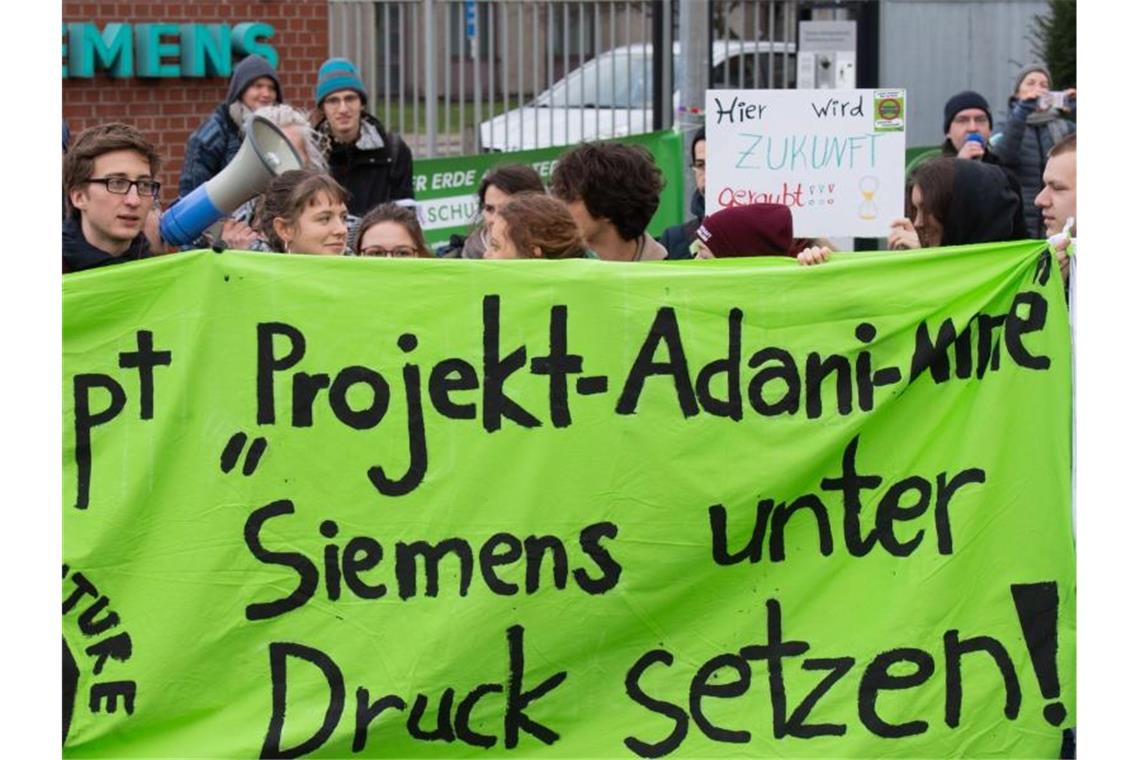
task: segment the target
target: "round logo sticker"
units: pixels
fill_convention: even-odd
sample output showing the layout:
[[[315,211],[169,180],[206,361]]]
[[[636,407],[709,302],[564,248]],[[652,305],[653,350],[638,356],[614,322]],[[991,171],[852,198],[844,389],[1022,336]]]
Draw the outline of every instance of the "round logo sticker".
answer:
[[[881,100],[877,105],[878,117],[881,119],[891,120],[899,118],[901,114],[901,104],[899,100],[894,98],[889,98]]]

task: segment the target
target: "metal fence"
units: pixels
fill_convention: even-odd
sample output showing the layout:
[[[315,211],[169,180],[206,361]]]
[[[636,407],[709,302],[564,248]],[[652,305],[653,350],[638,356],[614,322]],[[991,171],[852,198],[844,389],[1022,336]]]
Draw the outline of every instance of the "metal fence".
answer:
[[[657,123],[669,127],[678,104],[678,91],[669,83],[681,83],[684,71],[678,29],[682,0],[330,0],[330,55],[347,57],[359,65],[369,96],[369,110],[406,138],[417,156],[457,155],[490,150],[520,150],[651,131],[656,97]],[[798,3],[790,0],[709,0],[706,43],[704,47],[708,87],[793,87],[796,73],[794,60]],[[655,42],[673,55],[659,57],[673,65],[654,78],[653,53]]]

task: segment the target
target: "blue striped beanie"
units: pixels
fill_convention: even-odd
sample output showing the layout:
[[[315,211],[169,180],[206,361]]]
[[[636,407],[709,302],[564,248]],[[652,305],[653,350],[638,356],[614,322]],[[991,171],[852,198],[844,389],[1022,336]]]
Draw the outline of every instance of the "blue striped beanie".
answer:
[[[323,63],[319,70],[316,91],[316,99],[318,108],[328,95],[340,90],[353,90],[359,94],[363,102],[367,103],[367,95],[357,68],[352,62],[345,58],[330,58]]]

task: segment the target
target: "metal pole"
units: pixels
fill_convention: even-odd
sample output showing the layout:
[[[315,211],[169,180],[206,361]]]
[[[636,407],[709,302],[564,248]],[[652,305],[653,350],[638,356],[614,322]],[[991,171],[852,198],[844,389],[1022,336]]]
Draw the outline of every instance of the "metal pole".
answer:
[[[354,38],[354,44],[352,48],[352,59],[358,66],[360,60],[369,60],[363,56],[364,50],[365,30],[363,22],[363,17],[365,9],[361,6],[357,6],[352,9],[353,26],[355,31]]]
[[[663,8],[663,46],[665,55],[663,59],[663,75],[661,79],[663,103],[663,121],[661,129],[668,129],[672,127],[674,122],[674,112],[673,95],[675,87],[673,74],[674,68],[674,61],[673,42],[674,38],[673,5],[672,0],[664,0],[662,4]]]
[[[412,128],[416,135],[419,136],[420,70],[420,66],[414,51],[410,59],[412,64],[413,91],[412,108]],[[414,41],[419,38],[419,8],[414,8],[412,15],[412,30],[411,39]]]
[[[494,5],[488,5],[488,18],[487,27],[489,51],[487,64],[488,74],[488,111],[491,122],[490,139],[493,145],[495,139],[495,124],[494,120],[496,108],[495,93],[495,60],[497,55],[496,36],[496,17]],[[510,151],[509,138],[509,131],[505,122],[504,125],[505,138],[504,143],[504,150]]]
[[[610,74],[611,96],[614,101],[610,110],[610,119],[609,132],[612,136],[616,130],[616,113],[619,103],[616,98],[618,87],[616,71],[617,28],[616,5],[612,0],[609,5],[609,18],[610,40],[609,44],[611,68]],[[626,124],[631,123],[628,83],[629,61],[629,55],[631,51],[627,48],[626,55],[627,87],[625,91]]]
[[[653,87],[653,101],[652,126],[653,130],[661,130],[664,122],[663,107],[661,100],[664,52],[663,35],[664,35],[663,8],[664,4],[663,0],[655,0],[653,11],[652,28],[653,50],[651,66]]]
[[[539,12],[538,8],[532,6],[530,10],[532,23],[532,86],[530,95],[531,101],[539,94],[540,79],[540,63],[539,54],[540,44],[538,16]],[[534,148],[539,147],[539,123],[537,109],[532,109],[535,111],[533,120],[534,126]]]
[[[680,107],[679,124],[684,140],[684,149],[688,151],[692,136],[704,123],[705,94],[709,84],[710,61],[709,24],[711,6],[708,0],[692,0],[680,3],[680,52],[682,64],[682,80],[680,84]],[[695,182],[691,171],[684,171],[684,198],[686,202],[686,218],[690,218],[687,201],[695,191]],[[685,152],[686,160],[690,154]]]
[[[362,59],[369,62],[368,78],[366,82],[366,88],[369,94],[368,101],[369,112],[373,112],[378,106],[381,97],[380,82],[381,73],[387,63],[381,60],[380,41],[383,37],[382,24],[382,19],[378,6],[372,6],[366,16],[369,20],[372,33],[366,49],[366,56]]]
[[[772,40],[775,35],[775,11],[776,9],[775,2],[770,2],[768,7],[769,11],[766,38]],[[770,52],[768,56],[768,66],[767,87],[774,87],[774,76],[775,56],[774,52]]]
[[[653,24],[653,80],[655,84],[654,92],[653,129],[658,130],[666,129],[672,126],[673,118],[672,93],[673,89],[672,76],[672,7],[671,0],[656,0]]]
[[[556,17],[557,9],[549,5],[546,10],[546,42],[545,46],[547,51],[547,90],[550,94],[550,102],[546,103],[552,115],[548,118],[548,128],[549,138],[546,146],[554,145],[554,128],[553,109],[555,105],[555,100],[553,96],[554,72],[554,46]]]
[[[502,52],[499,57],[501,61],[501,75],[503,99],[502,104],[502,112],[506,114],[510,110],[510,58],[512,50],[510,40],[511,24],[510,9],[506,6],[500,6],[502,14],[499,26],[502,32],[501,48]],[[513,150],[521,149],[521,145],[512,148],[511,139],[511,132],[510,128],[505,128],[506,133],[507,150]]]
[[[443,137],[445,142],[443,151],[446,155],[451,153],[451,90],[452,86],[451,77],[451,64],[450,45],[452,37],[451,19],[453,6],[448,3],[444,17],[444,34],[442,47],[444,52],[444,125]]]
[[[856,87],[861,88],[874,88],[879,86],[879,31],[880,9],[876,3],[859,4],[856,11]],[[873,238],[855,238],[853,246],[856,251],[877,250],[879,241]]]
[[[793,0],[792,2],[785,2],[784,7],[785,28],[783,37],[784,41],[783,64],[783,89],[788,89],[793,63],[791,56],[788,52],[788,43],[794,38],[793,29],[793,22],[796,11],[796,4]]]
[[[632,35],[632,10],[628,0],[624,5],[625,34],[624,43],[627,51],[626,60],[626,83],[625,87],[627,95],[627,120],[632,121],[634,117],[634,108],[642,112],[641,103],[634,102],[633,75],[634,59],[633,55],[634,51]],[[642,116],[639,120],[639,129],[643,128],[644,121]],[[613,22],[616,29],[617,25],[616,18]]]
[[[751,82],[744,86],[751,88],[757,88],[761,79],[760,73],[761,61],[761,54],[758,46],[754,53],[752,73],[753,77]],[[753,32],[750,39],[757,41],[764,39],[760,22],[760,10],[758,5],[755,10],[754,17]],[[773,33],[768,36],[769,41],[775,41],[775,34]],[[775,83],[770,82],[766,84],[770,88],[775,88]],[[769,52],[769,56],[774,56],[775,54],[770,47]]]
[[[436,77],[435,4],[434,0],[424,0],[425,13],[424,34],[425,68],[425,116],[427,132],[427,151],[428,157],[435,157],[437,140],[437,117],[438,97]]]
[[[595,60],[594,107],[595,117],[594,122],[594,139],[598,139],[600,130],[600,109],[603,103],[601,88],[601,62],[599,58],[601,33],[600,24],[600,5],[595,1],[593,11],[593,26],[591,40],[592,54]],[[617,105],[613,100],[612,88],[609,105],[611,109],[611,119],[613,110]],[[611,77],[611,89],[614,84]]]
[[[459,151],[461,155],[475,149],[468,147],[467,139],[465,102],[466,98],[466,47],[468,43],[466,26],[465,22],[464,27],[464,34],[460,36],[458,55],[459,62],[458,69],[459,86],[458,107],[458,114],[459,128],[461,137]],[[479,124],[476,123],[476,130]]]
[[[643,53],[649,53],[641,56],[643,86],[642,91],[642,110],[652,110],[653,103],[656,98],[652,76],[652,56],[650,52],[652,47],[652,33],[648,16],[653,14],[646,14],[646,6],[643,6],[641,16],[642,23],[641,36],[643,47]]]
[[[585,133],[585,96],[584,92],[585,80],[585,71],[581,68],[585,60],[585,43],[584,32],[585,22],[584,17],[585,9],[583,5],[579,4],[577,9],[578,29],[578,44],[577,48],[580,74],[578,78],[579,83],[578,102],[579,124],[579,141],[583,140]]]
[[[382,120],[385,126],[390,130],[392,125],[391,112],[391,88],[392,80],[389,67],[392,59],[391,54],[391,5],[384,5],[384,58],[385,64],[383,68],[384,112]],[[360,28],[358,24],[358,32]]]
[[[875,88],[880,86],[879,79],[879,30],[880,8],[873,3],[866,6],[859,6],[856,10],[856,87],[861,88]]]
[[[473,80],[473,100],[476,146],[477,150],[485,150],[489,147],[484,145],[482,139],[481,124],[483,120],[482,115],[482,79],[481,70],[484,62],[481,53],[481,8],[477,7],[475,17],[475,37],[471,40],[472,54]]]

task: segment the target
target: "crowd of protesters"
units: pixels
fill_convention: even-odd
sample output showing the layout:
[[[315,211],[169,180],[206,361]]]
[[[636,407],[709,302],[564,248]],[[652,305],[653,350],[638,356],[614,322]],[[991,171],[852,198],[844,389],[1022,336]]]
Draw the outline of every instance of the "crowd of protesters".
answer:
[[[507,164],[488,171],[477,188],[478,212],[467,237],[456,236],[436,253],[429,248],[415,210],[412,176],[413,156],[407,144],[367,110],[367,95],[357,67],[345,58],[327,59],[316,74],[312,113],[286,103],[277,74],[268,61],[253,54],[236,65],[224,100],[190,136],[179,180],[180,199],[222,172],[239,151],[254,116],[269,120],[289,140],[303,167],[275,176],[261,194],[214,223],[195,244],[268,252],[398,258],[591,258],[619,262],[736,256],[788,255],[807,265],[826,262],[834,246],[828,240],[795,238],[791,210],[778,204],[751,204],[704,215],[706,138],[703,128],[689,141],[688,154],[696,188],[689,207],[696,218],[666,230],[659,241],[647,232],[664,187],[664,178],[647,149],[622,143],[585,143],[569,149],[557,162],[548,192],[533,168]],[[944,110],[942,155],[919,165],[906,180],[905,217],[892,222],[886,247],[895,250],[1050,237],[1066,275],[1075,229],[1075,90],[1053,93],[1048,68],[1034,63],[1017,73],[1006,123],[995,130],[990,104],[981,94],[967,90],[948,98]],[[177,250],[161,238],[158,205],[160,156],[145,136],[128,124],[110,123],[87,129],[72,139],[64,124],[63,271],[79,271]]]
[[[696,218],[666,230],[659,241],[647,232],[664,187],[664,177],[646,148],[615,142],[581,144],[570,149],[556,162],[549,193],[532,167],[503,165],[487,172],[477,188],[478,214],[468,234],[436,253],[427,244],[413,201],[413,156],[408,146],[367,110],[367,95],[356,66],[342,57],[325,61],[316,76],[313,114],[285,102],[277,74],[266,60],[250,55],[235,68],[225,99],[190,137],[179,181],[181,199],[223,171],[242,147],[252,117],[263,117],[280,129],[303,166],[273,177],[259,196],[232,211],[198,242],[237,249],[293,254],[394,258],[543,259],[584,258],[620,262],[786,255],[807,266],[826,263],[834,247],[829,240],[796,238],[791,210],[783,204],[764,203],[736,206],[705,215],[706,136],[702,128],[688,143],[688,154],[696,188],[689,207]],[[886,248],[896,250],[1048,238],[1067,284],[1076,235],[1076,162],[1075,91],[1052,92],[1049,70],[1037,64],[1024,67],[1015,80],[1004,127],[995,129],[990,105],[980,93],[966,90],[950,97],[945,104],[941,155],[918,166],[906,180],[905,216],[891,222]],[[158,208],[160,155],[143,134],[125,123],[95,125],[72,138],[64,123],[62,257],[65,274],[140,259],[176,250],[161,239]]]

